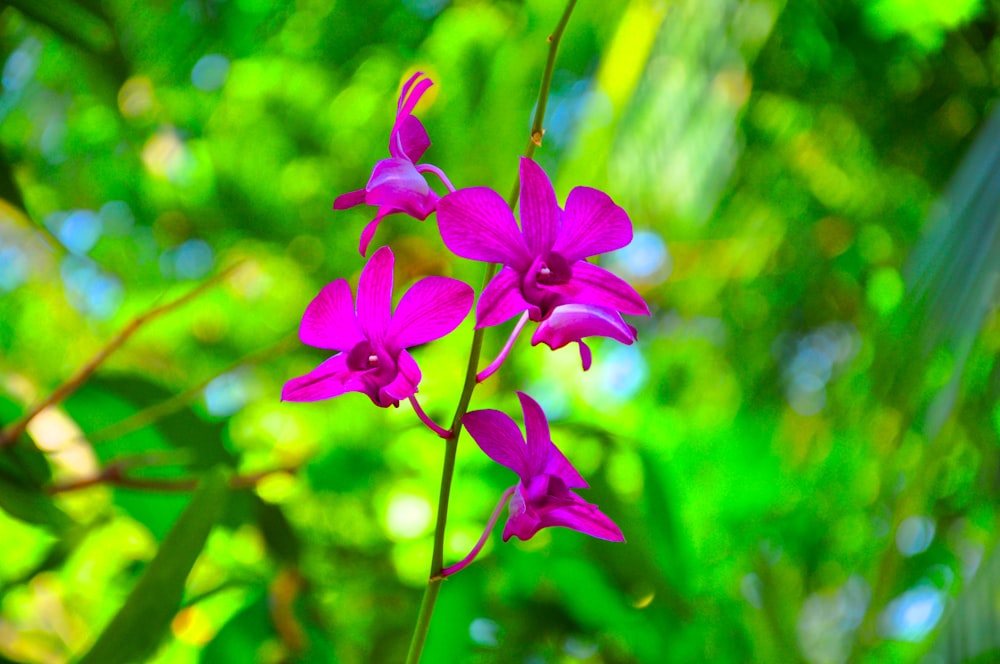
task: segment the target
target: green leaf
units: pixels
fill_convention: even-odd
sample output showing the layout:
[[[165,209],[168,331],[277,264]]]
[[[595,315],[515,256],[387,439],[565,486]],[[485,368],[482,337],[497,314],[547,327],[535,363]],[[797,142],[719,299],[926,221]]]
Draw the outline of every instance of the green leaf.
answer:
[[[250,662],[259,660],[261,646],[276,636],[269,612],[266,593],[260,593],[222,627],[214,638],[202,651],[199,661],[208,664],[216,662]]]
[[[259,498],[256,494],[252,494],[254,508],[256,520],[266,543],[268,550],[277,561],[283,564],[297,566],[300,560],[302,544],[295,530],[280,506],[268,503]]]
[[[186,579],[205,543],[212,528],[223,512],[228,492],[228,478],[225,470],[217,469],[207,475],[188,505],[164,540],[157,554],[147,567],[122,607],[87,654],[77,664],[122,664],[144,661],[156,650],[181,603]]]
[[[0,474],[0,507],[12,517],[31,524],[49,527],[57,531],[62,531],[74,524],[73,520],[52,502],[50,498],[38,488],[27,487],[20,483],[10,480],[7,476]]]

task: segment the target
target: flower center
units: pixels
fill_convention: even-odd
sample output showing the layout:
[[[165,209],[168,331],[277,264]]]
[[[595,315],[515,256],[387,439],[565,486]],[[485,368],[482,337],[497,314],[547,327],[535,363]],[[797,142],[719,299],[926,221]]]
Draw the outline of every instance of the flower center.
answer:
[[[378,369],[380,365],[379,357],[369,342],[365,340],[355,345],[348,353],[347,360],[348,368],[352,371],[360,372]]]
[[[568,261],[562,256],[555,252],[550,252],[540,261],[535,276],[536,283],[549,286],[566,284],[570,280],[572,273],[571,267]]]

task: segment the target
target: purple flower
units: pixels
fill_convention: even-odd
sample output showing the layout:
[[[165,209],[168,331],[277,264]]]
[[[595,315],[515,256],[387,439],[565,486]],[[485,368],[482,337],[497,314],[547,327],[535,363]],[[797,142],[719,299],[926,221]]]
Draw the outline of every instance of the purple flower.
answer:
[[[467,315],[472,306],[473,290],[468,285],[451,278],[436,276],[427,277],[414,284],[402,297],[393,314],[391,305],[394,256],[387,246],[374,252],[359,277],[356,312],[349,283],[342,278],[328,284],[307,307],[300,326],[300,338],[303,343],[320,348],[341,351],[307,374],[288,381],[281,392],[284,401],[314,401],[331,398],[352,391],[365,393],[378,407],[398,406],[399,400],[412,399],[421,377],[418,365],[406,349],[441,337],[452,331]]]
[[[516,472],[521,481],[514,487],[509,506],[510,515],[503,532],[503,541],[515,536],[526,541],[542,528],[562,526],[605,540],[625,541],[620,529],[594,505],[588,503],[569,489],[589,487],[585,480],[551,441],[548,424],[541,407],[528,395],[518,392],[524,416],[527,444],[513,420],[504,413],[494,410],[481,410],[468,413],[463,417],[463,423],[482,450],[493,460]]]
[[[540,323],[532,338],[532,346],[545,342],[553,351],[573,342],[578,342],[583,370],[589,370],[592,358],[590,349],[584,341],[583,337],[602,336],[611,338],[630,346],[637,338],[637,329],[626,323],[617,311],[586,305],[568,304],[556,307],[548,318]]]
[[[432,172],[442,179],[448,189],[454,190],[449,181],[438,168],[430,164],[416,165],[431,143],[425,129],[419,119],[412,115],[412,111],[426,91],[434,83],[428,78],[420,79],[424,74],[418,71],[404,85],[398,101],[396,121],[390,133],[389,148],[390,158],[377,162],[365,188],[343,194],[335,200],[333,207],[338,210],[347,209],[363,203],[379,207],[376,216],[363,230],[360,241],[359,250],[363,256],[383,217],[395,213],[404,213],[422,221],[434,211],[439,197],[430,187],[422,173]]]
[[[621,278],[582,259],[623,247],[632,240],[632,226],[627,214],[602,191],[586,187],[573,188],[567,199],[565,210],[559,208],[552,185],[543,170],[530,159],[522,158],[520,164],[521,190],[520,206],[521,228],[501,197],[490,189],[482,187],[464,189],[448,194],[438,202],[438,220],[443,241],[452,252],[466,258],[505,265],[482,292],[477,307],[477,328],[497,325],[525,310],[533,321],[544,321],[560,305],[577,304],[631,314],[648,315],[648,307],[639,294]]]

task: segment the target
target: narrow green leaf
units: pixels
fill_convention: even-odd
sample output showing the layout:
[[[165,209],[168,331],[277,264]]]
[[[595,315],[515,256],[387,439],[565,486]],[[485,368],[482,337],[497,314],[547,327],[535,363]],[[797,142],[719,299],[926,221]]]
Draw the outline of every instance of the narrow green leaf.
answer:
[[[212,528],[223,512],[228,490],[228,479],[225,471],[220,469],[208,474],[188,505],[164,540],[157,554],[147,567],[123,606],[114,617],[88,653],[77,664],[121,664],[144,661],[153,654],[160,643],[181,603],[186,579],[205,543]]]
[[[72,519],[53,503],[50,497],[37,488],[27,487],[21,484],[10,480],[7,476],[0,474],[0,508],[14,518],[35,525],[46,526],[58,531],[63,531],[73,524]]]

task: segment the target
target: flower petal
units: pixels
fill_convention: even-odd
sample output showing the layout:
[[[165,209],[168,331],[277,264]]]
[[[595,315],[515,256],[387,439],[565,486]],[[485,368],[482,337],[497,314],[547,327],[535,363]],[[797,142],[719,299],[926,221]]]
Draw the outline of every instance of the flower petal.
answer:
[[[333,209],[338,210],[347,209],[356,206],[365,202],[367,191],[364,189],[348,192],[337,197],[334,202]]]
[[[290,380],[283,386],[281,398],[283,401],[308,402],[328,399],[352,391],[364,391],[364,385],[353,376],[346,363],[346,354],[338,354],[325,361],[312,371],[304,375]]]
[[[431,189],[423,175],[419,173],[411,162],[405,159],[386,159],[378,162],[367,185],[366,202],[371,205],[392,208],[392,211],[400,211],[421,220],[425,219],[434,209],[439,196]]]
[[[397,115],[400,113],[404,103],[412,87],[416,81],[424,75],[425,72],[417,71],[405,82],[401,89],[397,105]]]
[[[610,337],[628,346],[637,338],[635,328],[627,324],[617,311],[583,304],[569,304],[556,307],[548,318],[540,323],[532,338],[532,346],[543,342],[555,350],[575,341],[579,342],[583,337],[598,336]]]
[[[390,320],[394,257],[389,247],[381,247],[371,257],[363,269],[359,278],[357,298],[357,318],[366,338],[374,344],[380,343],[384,339]]]
[[[423,95],[434,83],[429,77],[415,82],[423,73],[419,72],[408,80],[401,93],[397,107],[397,115],[396,122],[392,130],[393,134],[397,131],[402,121],[411,116],[413,110]]]
[[[633,234],[631,222],[625,210],[615,204],[606,193],[589,187],[576,187],[570,193],[566,201],[560,233],[552,250],[561,254],[570,262],[622,248],[631,242]]]
[[[524,300],[520,289],[521,279],[520,274],[510,267],[504,267],[490,282],[480,295],[477,307],[477,328],[489,327],[500,324],[517,314],[529,309],[531,305]]]
[[[470,412],[463,416],[462,423],[479,446],[490,459],[514,471],[524,482],[529,480],[528,468],[527,449],[520,431],[514,421],[505,413],[490,409]]]
[[[386,338],[387,345],[402,349],[425,343],[446,335],[458,326],[470,311],[474,297],[473,288],[462,282],[448,277],[432,276],[417,281],[401,298],[390,322]]]
[[[308,345],[320,348],[342,351],[348,351],[365,338],[357,321],[354,309],[351,290],[346,280],[339,279],[325,286],[306,308],[300,326],[299,336],[302,342]]]
[[[632,315],[649,315],[648,306],[639,294],[627,283],[612,273],[598,266],[582,261],[578,261],[572,265],[572,277],[569,283],[552,288],[562,294],[562,304],[582,304],[611,309]]]
[[[539,475],[543,472],[551,454],[555,448],[551,441],[548,423],[545,414],[541,407],[535,400],[525,393],[518,391],[517,395],[523,412],[527,444],[528,472],[531,477]]]
[[[517,392],[523,412],[527,442],[528,471],[531,477],[547,474],[558,476],[570,488],[586,488],[590,486],[557,447],[552,443],[547,419],[540,405],[528,395],[522,392]],[[523,480],[527,485],[529,480]]]
[[[499,263],[523,269],[530,265],[532,259],[510,210],[499,194],[486,187],[475,187],[458,190],[441,198],[437,205],[439,227],[443,242],[453,253],[468,259]]]
[[[548,177],[538,164],[526,157],[520,157],[520,171],[521,189],[519,206],[522,230],[526,244],[533,255],[540,256],[547,254],[551,250],[559,232],[561,214],[553,187]]]
[[[362,256],[366,255],[368,247],[376,232],[379,225],[383,218],[389,214],[389,208],[379,208],[376,215],[364,228],[360,237],[359,246],[359,252]]]
[[[544,511],[539,515],[540,527],[566,527],[597,538],[612,541],[624,541],[624,537],[621,531],[615,523],[598,509],[596,505],[587,503],[581,498],[571,492],[572,502],[568,505],[555,507]]]
[[[406,159],[414,163],[420,159],[431,144],[428,134],[420,120],[411,115],[400,122],[397,130],[390,138],[390,153],[393,157]]]
[[[397,405],[399,401],[407,399],[416,393],[421,377],[419,366],[409,353],[403,350],[397,358],[397,374],[394,380],[380,390],[380,405],[384,406]]]

